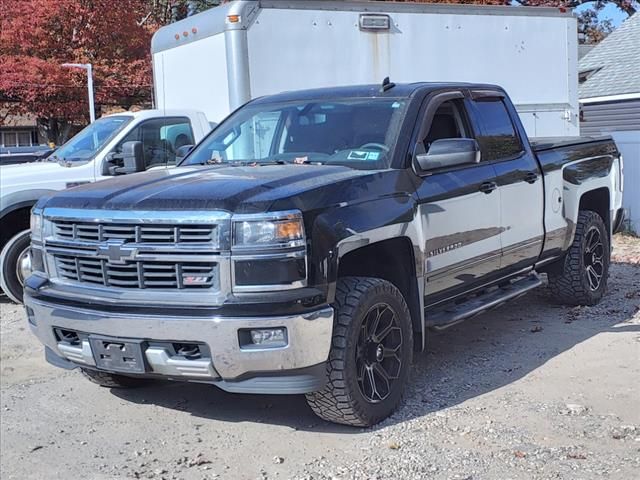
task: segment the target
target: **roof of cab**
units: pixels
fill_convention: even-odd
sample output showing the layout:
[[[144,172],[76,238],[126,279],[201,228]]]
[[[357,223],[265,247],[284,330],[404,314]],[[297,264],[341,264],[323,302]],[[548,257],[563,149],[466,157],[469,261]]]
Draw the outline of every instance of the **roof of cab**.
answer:
[[[257,104],[279,102],[347,98],[407,98],[419,91],[424,92],[453,89],[494,89],[502,92],[501,86],[482,84],[443,82],[419,82],[415,83],[398,83],[382,92],[382,84],[359,85],[338,87],[332,87],[283,92],[258,98],[252,102]]]
[[[188,116],[195,117],[198,113],[198,111],[189,109],[182,109],[178,110],[174,109],[168,109],[164,110],[158,109],[146,109],[148,110],[128,111],[124,111],[102,116],[101,118],[116,116],[130,116],[139,119],[144,119],[166,117],[181,117]]]

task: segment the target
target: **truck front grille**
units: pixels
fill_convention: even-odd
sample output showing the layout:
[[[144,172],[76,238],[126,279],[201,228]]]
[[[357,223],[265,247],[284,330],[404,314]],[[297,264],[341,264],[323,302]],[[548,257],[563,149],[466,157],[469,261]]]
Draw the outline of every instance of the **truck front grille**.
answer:
[[[231,213],[221,211],[183,211],[104,210],[51,208],[44,210],[43,246],[46,271],[51,281],[51,288],[57,290],[59,294],[79,299],[87,299],[112,303],[157,305],[221,305],[231,293],[230,244]]]
[[[106,259],[77,257],[70,255],[55,254],[54,259],[58,276],[63,279],[109,287],[136,289],[140,288],[163,289],[207,289],[219,287],[218,266],[216,262],[181,262],[159,261],[129,261],[113,263]]]
[[[106,223],[81,223],[70,221],[59,221],[54,221],[54,234],[56,238],[64,240],[73,240],[91,242],[101,242],[111,240],[122,240],[127,242],[165,244],[184,243],[210,243],[216,241],[216,225],[201,225],[193,224],[177,226],[167,225],[151,225]]]

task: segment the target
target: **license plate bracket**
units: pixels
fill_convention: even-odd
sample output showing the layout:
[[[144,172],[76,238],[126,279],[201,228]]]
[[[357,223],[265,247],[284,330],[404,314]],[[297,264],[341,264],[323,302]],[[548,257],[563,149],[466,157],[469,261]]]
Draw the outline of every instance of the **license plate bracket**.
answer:
[[[89,340],[97,368],[116,372],[129,373],[144,373],[146,370],[143,352],[143,341],[90,335]]]

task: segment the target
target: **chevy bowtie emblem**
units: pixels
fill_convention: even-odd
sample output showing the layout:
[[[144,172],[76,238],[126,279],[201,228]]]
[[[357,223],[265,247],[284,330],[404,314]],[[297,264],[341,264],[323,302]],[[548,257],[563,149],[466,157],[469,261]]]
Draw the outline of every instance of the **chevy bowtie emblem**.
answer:
[[[97,247],[97,255],[107,257],[110,262],[115,263],[123,263],[127,260],[131,260],[137,254],[137,249],[132,247],[127,247],[121,240],[110,240],[103,244]]]

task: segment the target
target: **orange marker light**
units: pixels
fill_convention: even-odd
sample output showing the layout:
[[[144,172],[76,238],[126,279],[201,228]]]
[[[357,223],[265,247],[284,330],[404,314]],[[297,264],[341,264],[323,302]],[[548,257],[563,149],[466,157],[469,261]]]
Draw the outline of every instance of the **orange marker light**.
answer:
[[[276,238],[283,240],[289,240],[301,238],[303,237],[303,230],[302,223],[297,219],[295,220],[291,220],[279,222],[276,225]]]
[[[183,34],[184,37],[187,37],[188,36],[188,32],[186,31],[184,31]]]
[[[240,15],[228,15],[227,18],[229,22],[230,23],[236,23],[240,22]]]
[[[197,28],[195,27],[194,26],[191,30],[192,33],[195,34],[197,33]]]
[[[175,39],[178,40],[180,39],[180,35],[179,34],[175,34]]]

